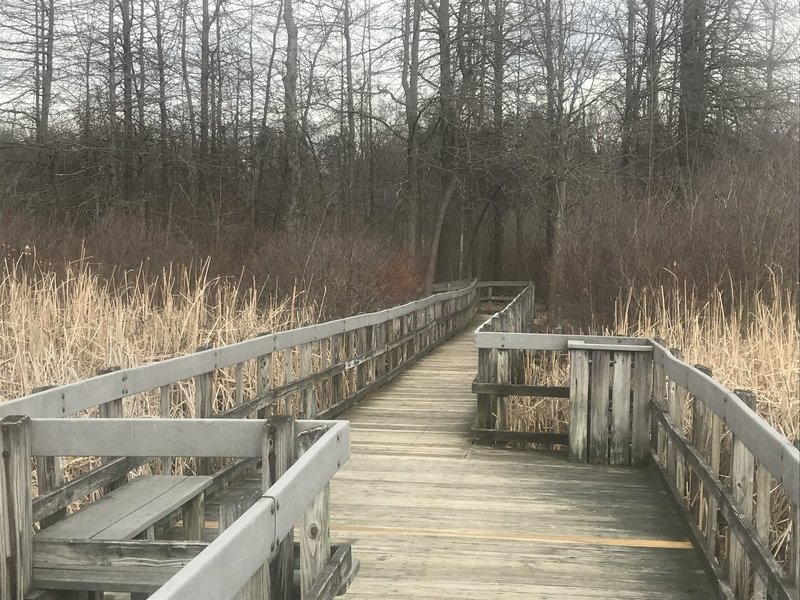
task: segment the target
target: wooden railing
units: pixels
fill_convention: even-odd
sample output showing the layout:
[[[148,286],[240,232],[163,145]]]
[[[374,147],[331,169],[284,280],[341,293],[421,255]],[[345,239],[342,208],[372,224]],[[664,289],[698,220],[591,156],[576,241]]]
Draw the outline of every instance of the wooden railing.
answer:
[[[756,395],[743,389],[732,392],[713,379],[709,370],[684,363],[678,353],[654,341],[654,387],[652,407],[652,459],[687,526],[721,598],[797,600],[800,579],[800,451],[756,413]],[[772,551],[790,534],[792,545],[780,564]]]
[[[151,597],[165,599],[206,599],[233,598],[240,590],[259,598],[292,598],[293,589],[293,526],[300,522],[300,575],[302,598],[332,598],[353,576],[354,564],[348,547],[340,547],[331,553],[327,496],[329,480],[350,457],[349,423],[342,421],[301,421],[280,417],[268,420],[44,419],[11,416],[3,419],[0,440],[4,449],[4,461],[0,465],[0,486],[10,494],[2,504],[2,540],[11,541],[0,564],[0,597],[26,599],[36,585],[61,579],[66,589],[84,589],[87,581],[111,590],[135,589],[174,570],[175,574]],[[29,464],[32,456],[106,456],[120,453],[133,457],[173,456],[230,457],[263,464],[261,496],[237,518],[212,542],[155,540],[55,539],[32,536],[33,512],[31,506]],[[192,519],[200,530],[206,525],[201,502],[199,514],[183,513],[183,520]],[[265,576],[271,565],[276,577]]]
[[[74,446],[69,436],[76,434],[81,426],[108,427],[123,418],[135,425],[134,415],[167,418],[177,413],[201,419],[215,419],[205,427],[227,427],[226,421],[255,417],[261,420],[273,415],[322,420],[334,418],[471,322],[477,304],[477,289],[473,281],[465,286],[393,308],[283,332],[272,333],[220,348],[213,348],[151,364],[124,369],[112,368],[91,379],[39,390],[26,397],[0,404],[0,417],[9,417],[9,433],[14,414],[33,419],[35,432],[38,419],[61,419],[65,430],[52,440],[44,453],[41,435],[31,449],[35,464],[35,490],[19,502],[31,505],[24,513],[31,527],[47,528],[65,517],[68,507],[76,501],[84,501],[125,484],[131,472],[141,467],[155,473],[168,474],[179,471],[214,477],[209,493],[223,491],[229,483],[252,469],[259,459],[200,452],[167,452],[168,448],[148,445],[151,438],[142,438],[131,444],[121,443],[105,454],[92,453],[99,448]],[[68,481],[62,457],[73,456],[80,447],[90,456],[104,456],[100,461],[91,461]],[[10,548],[0,545],[0,563],[15,569],[29,570],[13,542]],[[4,598],[22,598],[32,583],[3,573],[1,586],[21,582],[14,595],[0,594]],[[178,431],[193,431],[199,420],[171,419],[167,423]],[[31,480],[31,471],[22,460],[9,480]],[[8,487],[1,487],[0,511],[8,510],[15,498]],[[233,402],[220,401],[226,392]],[[102,419],[74,419],[88,416]],[[151,410],[138,410],[146,404]],[[13,440],[11,433],[2,439]]]
[[[679,351],[669,350],[660,341],[625,337],[544,334],[528,333],[533,317],[533,288],[528,288],[475,331],[475,343],[479,350],[478,375],[472,389],[477,393],[476,425],[472,435],[479,440],[561,445],[568,446],[571,460],[604,464],[651,465],[658,470],[688,528],[720,598],[741,600],[798,599],[800,570],[800,451],[755,412],[755,394],[743,391],[732,392],[713,379],[708,371],[682,362]],[[568,433],[507,430],[508,396],[569,398]],[[569,358],[569,386],[535,386],[526,384],[521,364],[531,352],[558,352]],[[772,550],[791,536],[792,546],[780,562]]]

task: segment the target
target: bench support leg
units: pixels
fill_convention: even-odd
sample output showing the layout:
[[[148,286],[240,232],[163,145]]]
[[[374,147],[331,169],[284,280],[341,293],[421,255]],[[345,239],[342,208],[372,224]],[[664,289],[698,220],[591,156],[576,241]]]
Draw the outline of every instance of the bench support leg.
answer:
[[[201,493],[183,507],[184,539],[198,541],[202,540],[205,515],[204,514],[204,493]]]

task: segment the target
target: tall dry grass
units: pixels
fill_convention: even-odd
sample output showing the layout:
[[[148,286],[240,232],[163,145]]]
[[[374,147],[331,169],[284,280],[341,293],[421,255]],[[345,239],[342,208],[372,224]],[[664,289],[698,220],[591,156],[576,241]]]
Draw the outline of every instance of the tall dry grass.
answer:
[[[798,310],[798,295],[796,287],[785,288],[774,278],[771,287],[754,291],[730,308],[725,305],[730,293],[717,289],[708,300],[701,300],[689,292],[671,293],[663,288],[632,292],[617,305],[615,329],[624,335],[664,339],[673,347],[682,349],[684,362],[703,365],[712,369],[714,377],[730,389],[750,389],[758,396],[758,412],[775,428],[791,440],[800,439],[800,324]]]
[[[116,273],[111,277],[100,277],[85,260],[68,263],[56,271],[47,268],[30,255],[16,260],[5,259],[0,270],[0,402],[22,396],[41,386],[62,384],[94,376],[100,368],[128,367],[193,352],[200,346],[229,344],[252,337],[260,333],[285,329],[311,322],[317,317],[314,307],[304,302],[302,292],[281,300],[255,285],[243,285],[243,281],[208,276],[207,263],[196,267],[164,268],[159,276],[147,275],[143,269]]]
[[[101,276],[86,259],[54,266],[38,262],[32,253],[4,259],[0,269],[0,402],[23,396],[42,386],[59,385],[92,377],[104,368],[133,366],[190,353],[203,346],[232,344],[262,333],[288,329],[316,321],[318,313],[301,291],[281,299],[253,282],[209,276],[208,261],[194,268],[166,266],[157,277],[144,268]],[[194,417],[194,384],[190,379],[170,387],[170,417]],[[160,409],[158,389],[124,399],[124,415],[134,417],[158,416]],[[234,405],[235,369],[219,369],[214,380],[218,410]],[[68,480],[99,466],[97,457],[64,457],[63,464]],[[242,371],[245,397],[255,394],[255,364]],[[183,458],[174,463],[175,472],[182,472],[189,466]],[[96,407],[82,416],[97,416]],[[148,472],[152,465],[145,465],[139,471]],[[38,488],[34,472],[33,486]]]

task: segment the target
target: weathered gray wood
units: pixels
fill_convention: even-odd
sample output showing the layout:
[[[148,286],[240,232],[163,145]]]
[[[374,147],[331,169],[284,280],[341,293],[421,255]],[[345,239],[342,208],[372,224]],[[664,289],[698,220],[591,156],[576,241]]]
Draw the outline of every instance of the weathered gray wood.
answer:
[[[538,386],[519,383],[499,384],[478,382],[477,378],[472,384],[472,389],[473,393],[499,394],[509,396],[513,395],[520,396],[558,398],[570,398],[570,388],[567,386]]]
[[[494,395],[489,393],[478,393],[477,397],[476,414],[476,428],[481,429],[488,429],[493,425],[491,417],[491,411]],[[478,355],[478,380],[482,382],[493,382],[493,366],[491,353],[492,349],[480,349]]]
[[[588,458],[589,462],[597,464],[608,464],[609,436],[609,407],[610,383],[610,353],[606,351],[591,351],[591,376],[589,406],[589,445]]]
[[[331,600],[346,591],[357,570],[357,565],[353,564],[351,548],[348,544],[339,545],[319,575],[316,582],[306,593],[306,600]]]
[[[270,486],[276,482],[293,464],[295,457],[295,421],[290,417],[273,417],[269,423],[272,441],[272,463],[270,469]],[[294,565],[294,557],[293,548],[294,544],[293,531],[290,530],[278,545],[275,557],[271,565],[272,598],[276,600],[291,600]]]
[[[83,475],[79,476],[53,491],[36,497],[33,502],[33,521],[40,521],[59,510],[65,508],[75,501],[102,487],[109,482],[120,478],[132,470],[148,462],[147,458],[120,458]]]
[[[476,429],[474,428],[470,430],[470,434],[473,439],[486,442],[505,442],[507,443],[514,442],[559,445],[565,446],[569,445],[569,436],[565,433],[518,431],[487,429]]]
[[[314,418],[318,413],[314,384],[304,386],[302,397],[303,414],[304,418]],[[311,344],[307,343],[300,347],[300,367],[299,378],[302,380],[307,379],[312,373],[312,351]]]
[[[330,522],[329,517],[330,495],[330,488],[326,485],[324,489],[311,503],[306,510],[300,532],[300,540],[301,556],[300,563],[301,585],[301,598],[305,599],[310,597],[309,592],[322,574],[325,566],[330,558]]]
[[[653,380],[653,363],[651,354],[641,353],[635,353],[634,358],[631,439],[631,465],[640,466],[646,463],[650,454],[650,408]]]
[[[756,483],[755,526],[761,540],[765,546],[769,546],[770,527],[772,518],[771,503],[772,477],[768,470],[758,463],[756,474]],[[767,600],[767,592],[766,583],[760,576],[756,575],[754,579],[754,585],[753,600]]]
[[[128,566],[132,568],[145,568],[154,566],[181,567],[187,564],[208,546],[208,542],[194,541],[156,541],[134,540],[125,541],[111,540],[50,540],[35,536],[33,546],[35,568],[73,569],[77,570],[82,567],[97,567],[106,566],[112,568]]]
[[[194,380],[195,390],[195,419],[205,419],[213,416],[214,401],[213,382],[214,373],[212,371],[195,376]],[[196,475],[210,475],[213,471],[213,462],[205,457],[199,455],[194,458],[195,468]],[[206,348],[201,348],[200,352]]]
[[[189,540],[202,540],[203,536],[205,508],[204,495],[204,491],[195,496],[181,507],[184,533],[184,539]]]
[[[664,409],[654,406],[653,415],[659,425],[684,454],[685,462],[702,480],[709,495],[714,497],[721,512],[730,529],[730,534],[735,536],[743,548],[757,574],[767,582],[767,590],[771,597],[782,600],[794,600],[788,579],[784,576],[782,568],[773,556],[770,550],[761,540],[756,529],[748,518],[743,515],[738,504],[731,491],[720,480],[717,472],[676,427]]]
[[[578,341],[582,341],[588,344],[600,344],[605,348],[612,349],[617,346],[651,346],[650,340],[636,338],[609,336],[592,336],[561,334],[548,334],[505,332],[485,331],[479,329],[475,335],[475,345],[479,348],[496,348],[559,351],[569,351],[568,343]]]
[[[732,432],[758,460],[764,463],[773,476],[784,488],[793,502],[800,502],[800,451],[756,413],[750,410],[737,395],[706,374],[674,357],[661,345],[654,341],[654,360],[664,368],[667,375],[700,400],[724,421]]]
[[[160,416],[163,420],[171,417],[171,395],[172,385],[164,385],[160,387],[159,402]],[[163,475],[170,475],[172,472],[172,461],[171,457],[161,457],[160,462],[160,473]]]
[[[738,510],[747,521],[753,523],[754,470],[755,466],[753,456],[741,442],[734,435],[733,440],[733,450],[731,463],[730,480],[732,495],[738,506]],[[727,565],[731,585],[738,598],[745,599],[750,599],[750,564],[742,546],[736,536],[729,536],[728,542]],[[756,411],[756,396],[748,390],[736,390],[736,394],[740,397],[751,410]]]
[[[662,484],[668,492],[677,513],[688,531],[693,545],[702,561],[703,567],[716,595],[719,600],[735,600],[736,596],[733,592],[722,568],[708,545],[703,533],[699,528],[685,504],[683,495],[675,485],[670,474],[657,453],[653,452],[651,456],[651,463],[659,474]]]
[[[571,350],[605,351],[614,352],[652,352],[652,346],[635,344],[611,343],[591,343],[579,339],[575,340],[571,340],[567,342],[567,348]]]
[[[305,509],[299,533],[300,541],[300,559],[301,599],[309,598],[308,593],[317,581],[330,558],[330,485],[325,485],[321,492],[311,501]],[[313,447],[314,439],[300,438],[299,443],[299,456],[303,456]]]
[[[191,419],[130,419],[33,419],[31,423],[33,448],[37,455],[94,456],[108,456],[123,452],[127,456],[191,456],[249,458],[261,456],[261,438],[263,423],[253,420]]]
[[[119,419],[124,418],[124,410],[123,399],[120,397],[99,405],[99,416],[103,419]],[[115,480],[110,481],[107,485],[103,487],[103,493],[107,493],[124,485],[127,481],[127,474]],[[120,367],[115,366],[98,370],[98,375],[100,376],[120,371]],[[118,457],[105,456],[101,458],[101,463],[105,465]]]
[[[200,494],[212,484],[211,477],[183,476],[140,476],[59,522],[37,534],[38,539],[86,539],[125,540],[132,539]],[[201,536],[195,535],[195,540]]]
[[[510,384],[511,380],[511,368],[509,351],[503,350],[497,350],[494,358],[496,362],[495,369],[495,381],[500,385]],[[508,429],[508,421],[507,423],[509,409],[507,396],[498,395],[496,398],[496,418],[494,428],[501,430]]]
[[[611,465],[630,465],[631,433],[631,419],[632,353],[618,351],[613,354],[614,359],[611,408],[611,435],[609,456]]]
[[[41,496],[57,489],[64,485],[64,475],[61,457],[58,456],[50,457],[41,456],[36,458],[37,482],[38,492]],[[60,520],[66,516],[66,508],[61,508],[48,517],[44,517],[41,521],[41,527],[46,527]]]
[[[13,570],[11,561],[12,551],[12,528],[10,506],[6,499],[9,493],[10,485],[6,473],[6,462],[5,458],[0,458],[0,598],[11,598],[12,583],[11,582]],[[0,426],[0,452],[5,449],[3,428]]]
[[[654,360],[653,367],[653,388],[652,403],[660,408],[666,409],[666,401],[667,385],[666,376],[662,365]],[[667,465],[667,442],[663,432],[657,429],[651,433],[651,438],[655,444],[656,450],[664,464]]]
[[[686,399],[686,395],[674,380],[669,380],[668,395],[668,409],[673,420],[681,431],[684,432],[684,416]],[[685,495],[686,487],[686,472],[682,453],[677,452],[673,450],[670,459],[670,464],[674,469],[675,484],[678,490]],[[682,359],[682,351],[678,349],[671,349],[671,353],[677,358]]]
[[[583,462],[587,461],[589,442],[588,418],[589,414],[589,378],[590,374],[589,355],[588,351],[570,351],[570,418],[569,422],[570,460]]]
[[[21,600],[32,589],[33,571],[33,559],[32,536],[33,526],[31,488],[31,443],[30,418],[23,416],[6,416],[0,423],[0,436],[2,440],[3,460],[5,464],[5,477],[6,487],[2,491],[2,503],[7,505],[8,528],[10,556],[10,565],[7,571],[10,581],[10,598]]]
[[[256,394],[258,398],[264,398],[275,386],[273,374],[272,354],[259,356],[256,360]],[[259,419],[266,418],[268,413],[267,408],[268,404],[265,403],[258,408],[257,415]],[[239,407],[244,403],[238,403]]]

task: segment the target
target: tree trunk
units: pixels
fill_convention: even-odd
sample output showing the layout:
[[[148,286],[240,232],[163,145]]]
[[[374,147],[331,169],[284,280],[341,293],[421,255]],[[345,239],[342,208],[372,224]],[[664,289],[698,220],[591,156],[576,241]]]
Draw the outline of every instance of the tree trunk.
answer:
[[[679,136],[682,141],[680,161],[691,168],[695,167],[702,148],[703,138],[703,129],[706,109],[705,104],[705,0],[684,0],[684,8],[681,38],[680,82]]]
[[[417,252],[419,205],[419,189],[418,144],[417,127],[419,115],[418,108],[419,52],[421,0],[406,0],[405,7],[403,46],[403,66],[402,79],[404,88],[406,127],[407,134],[406,143],[406,179],[404,192],[407,214],[405,244],[408,252],[412,258],[416,258]]]
[[[287,193],[287,214],[286,222],[288,231],[296,231],[300,225],[299,186],[299,136],[297,126],[298,115],[297,100],[298,33],[293,12],[293,0],[285,0],[284,11],[284,20],[287,33],[287,48],[285,86],[285,113],[284,117],[286,166],[285,171],[285,182]]]

